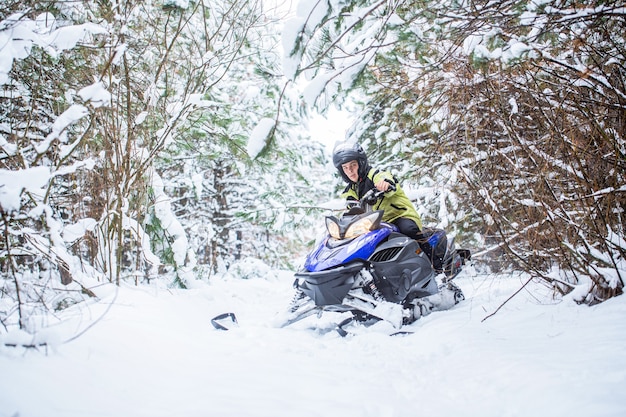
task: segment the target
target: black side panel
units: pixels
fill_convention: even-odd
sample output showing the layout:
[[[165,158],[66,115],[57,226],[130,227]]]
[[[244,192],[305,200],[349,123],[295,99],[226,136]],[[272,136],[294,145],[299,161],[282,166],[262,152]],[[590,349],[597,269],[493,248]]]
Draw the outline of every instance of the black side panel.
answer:
[[[417,242],[403,235],[392,235],[388,241],[378,247],[374,254],[370,257],[377,286],[386,299],[393,302],[402,302],[410,292],[422,297],[430,295],[438,290],[434,279],[435,275],[430,262],[427,257],[421,250]]]
[[[309,297],[314,300],[315,304],[319,306],[342,304],[343,300],[352,287],[355,281],[354,277],[364,266],[362,262],[355,262],[349,264],[328,270],[316,272],[303,271],[295,274],[296,282],[296,286],[304,292]]]

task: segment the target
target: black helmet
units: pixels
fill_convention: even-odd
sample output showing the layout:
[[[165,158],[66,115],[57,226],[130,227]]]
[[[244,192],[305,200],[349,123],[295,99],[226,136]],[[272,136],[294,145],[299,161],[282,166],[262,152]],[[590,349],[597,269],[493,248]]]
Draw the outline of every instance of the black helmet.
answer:
[[[367,155],[361,146],[357,143],[352,143],[342,142],[335,145],[333,152],[333,163],[342,177],[347,182],[351,182],[343,171],[342,165],[348,162],[355,160],[359,163],[359,177],[363,178],[367,175],[368,163]]]

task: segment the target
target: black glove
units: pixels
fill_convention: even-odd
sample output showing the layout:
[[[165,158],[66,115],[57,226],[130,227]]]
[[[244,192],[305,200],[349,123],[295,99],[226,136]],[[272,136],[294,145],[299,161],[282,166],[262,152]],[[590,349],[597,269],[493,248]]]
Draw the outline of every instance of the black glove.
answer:
[[[363,196],[362,201],[366,203],[367,204],[372,205],[376,203],[378,199],[378,197],[375,189],[373,189],[369,191]]]

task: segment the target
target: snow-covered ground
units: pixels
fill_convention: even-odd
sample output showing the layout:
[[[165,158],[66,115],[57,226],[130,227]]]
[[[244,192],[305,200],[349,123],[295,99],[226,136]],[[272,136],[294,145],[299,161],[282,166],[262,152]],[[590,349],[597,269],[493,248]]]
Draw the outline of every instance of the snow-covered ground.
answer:
[[[465,416],[495,417],[626,416],[626,296],[592,307],[576,305],[570,298],[555,302],[546,287],[533,282],[494,316],[483,321],[525,282],[521,276],[471,275],[465,271],[456,280],[468,299],[447,312],[436,312],[407,327],[415,333],[403,336],[387,336],[392,329],[383,322],[369,327],[356,325],[345,339],[331,329],[338,316],[311,317],[288,328],[272,327],[274,317],[291,299],[291,272],[269,270],[260,278],[220,277],[191,290],[169,290],[153,286],[100,287],[101,300],[88,306],[76,306],[61,313],[68,320],[53,329],[61,341],[97,322],[76,340],[37,350],[0,346],[0,417],[110,417],[263,416],[271,417],[340,416],[344,417]],[[235,312],[240,325],[227,332],[213,329],[209,319],[225,312]]]

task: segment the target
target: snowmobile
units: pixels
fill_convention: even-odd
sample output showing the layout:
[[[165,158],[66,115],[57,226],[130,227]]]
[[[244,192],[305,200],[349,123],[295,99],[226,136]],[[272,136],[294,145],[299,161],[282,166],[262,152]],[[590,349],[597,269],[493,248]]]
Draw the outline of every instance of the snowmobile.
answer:
[[[349,312],[353,314],[336,326],[336,330],[344,337],[347,333],[343,327],[354,320],[364,322],[385,320],[398,329],[433,311],[449,309],[464,299],[463,291],[451,281],[471,257],[469,250],[455,249],[454,238],[449,243],[444,231],[440,229],[423,229],[424,239],[417,241],[399,232],[396,226],[382,221],[383,211],[371,209],[384,193],[373,189],[339,217],[327,216],[325,220],[327,233],[306,257],[303,267],[296,273],[294,282],[295,294],[279,327],[285,327],[313,315],[321,316],[325,312]]]

